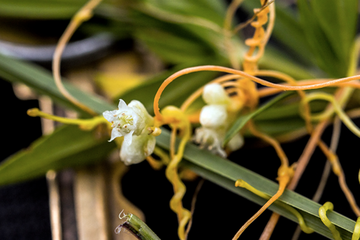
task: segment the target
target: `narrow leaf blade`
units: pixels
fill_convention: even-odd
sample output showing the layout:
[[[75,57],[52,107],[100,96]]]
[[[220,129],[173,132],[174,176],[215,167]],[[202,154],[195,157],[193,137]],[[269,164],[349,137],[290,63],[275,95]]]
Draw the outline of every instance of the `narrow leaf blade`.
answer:
[[[237,164],[228,160],[212,154],[208,151],[201,149],[188,142],[184,154],[184,165],[188,167],[205,178],[241,196],[243,196],[259,204],[264,204],[265,200],[241,188],[235,188],[234,184],[237,179],[242,179],[257,189],[268,195],[274,195],[277,191],[279,185],[272,181]],[[304,218],[306,223],[315,231],[333,240],[332,235],[328,228],[322,223],[318,215],[318,210],[321,205],[301,195],[289,190],[285,190],[284,194],[278,200],[292,207],[299,211]],[[327,214],[329,218],[338,228],[343,238],[350,240],[354,228],[355,222],[340,214],[333,211]],[[157,144],[161,147],[168,150],[169,148],[170,134],[168,130],[163,129],[162,134],[157,137]],[[270,208],[285,217],[297,222],[294,216],[280,207],[273,203]]]
[[[75,110],[78,112],[86,115],[87,113],[82,110],[67,99],[60,93],[55,84],[51,74],[46,70],[34,64],[29,63],[13,59],[9,57],[0,54],[0,76],[6,80],[13,82],[19,82],[25,84],[39,93],[47,95],[53,99],[53,100],[62,105]],[[87,106],[97,112],[101,113],[106,110],[115,109],[113,105],[98,97],[94,95],[87,94],[68,83],[67,84],[65,79],[64,84],[66,88],[74,97]]]
[[[80,130],[77,126],[62,126],[50,135],[44,136],[36,141],[27,149],[21,151],[11,156],[0,165],[0,185],[15,183],[43,175],[50,169],[57,170],[69,167],[73,167],[96,162],[101,160],[112,150],[116,147],[114,143],[107,142],[107,139],[102,138],[98,139],[96,136],[94,131],[88,132]]]
[[[239,117],[238,118],[233,124],[227,132],[224,139],[223,145],[226,145],[230,140],[233,137],[243,128],[248,121],[258,115],[272,106],[278,102],[292,94],[294,93],[292,92],[287,92],[282,94],[281,94],[274,98],[270,101],[260,107],[256,110],[246,115],[243,115]]]

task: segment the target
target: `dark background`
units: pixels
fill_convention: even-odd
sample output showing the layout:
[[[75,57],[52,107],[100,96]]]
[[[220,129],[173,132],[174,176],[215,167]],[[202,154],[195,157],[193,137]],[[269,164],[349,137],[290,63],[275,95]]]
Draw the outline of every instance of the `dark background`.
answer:
[[[9,186],[0,186],[0,239],[8,240],[13,239],[51,239],[51,232],[50,228],[48,198],[47,187],[45,177],[22,183]],[[41,127],[39,118],[31,118],[27,116],[26,112],[28,108],[38,107],[38,100],[33,100],[23,101],[16,98],[12,90],[11,84],[3,80],[0,80],[0,86],[1,92],[0,96],[2,108],[1,121],[3,137],[0,155],[0,160],[3,160],[20,150],[26,148],[35,140],[41,136]]]

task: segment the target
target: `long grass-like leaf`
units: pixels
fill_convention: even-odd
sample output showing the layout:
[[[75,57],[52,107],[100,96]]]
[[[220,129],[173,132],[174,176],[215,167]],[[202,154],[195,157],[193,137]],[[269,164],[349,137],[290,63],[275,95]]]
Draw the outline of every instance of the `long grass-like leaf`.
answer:
[[[184,154],[184,166],[188,167],[203,177],[235,193],[261,205],[267,201],[246,190],[239,188],[235,188],[234,184],[237,179],[242,179],[257,189],[269,195],[275,195],[279,185],[263,177],[228,160],[219,157],[212,154],[208,151],[200,149],[194,145],[189,143],[186,148]],[[318,215],[318,210],[321,205],[292,191],[286,190],[278,200],[294,208],[300,212],[304,218],[307,225],[320,234],[333,239],[331,232],[328,229],[321,221]],[[338,227],[343,239],[350,239],[354,228],[355,222],[340,214],[335,212],[329,212],[327,217]],[[163,133],[157,137],[157,144],[163,148],[169,149],[170,133],[163,129]],[[297,222],[295,216],[273,203],[269,208],[285,217]]]
[[[8,81],[21,83],[25,84],[40,94],[48,95],[50,97],[55,101],[60,104],[67,107],[75,110],[80,113],[87,115],[86,112],[82,111],[80,108],[73,104],[60,93],[55,84],[50,72],[34,64],[29,63],[13,59],[9,57],[0,54],[0,77]],[[64,85],[73,96],[81,102],[82,102],[87,106],[97,112],[100,113],[106,110],[113,109],[114,107],[113,105],[100,98],[96,96],[85,93],[64,81]]]
[[[99,139],[96,135],[94,131],[88,132],[82,131],[76,126],[62,126],[50,135],[44,136],[36,141],[27,149],[21,151],[11,156],[0,165],[0,185],[10,184],[44,175],[49,169],[58,170],[70,167],[80,166],[87,164],[101,161],[108,155],[111,150],[115,149],[116,144],[107,142],[108,139],[103,137]]]
[[[86,0],[75,0],[71,1],[65,0],[50,0],[44,1],[34,0],[30,1],[24,0],[1,0],[0,16],[5,17],[15,18],[45,19],[66,19],[71,18],[82,5],[86,3]]]
[[[342,77],[346,75],[350,59],[351,50],[355,40],[357,13],[351,9],[357,9],[358,1],[354,0],[344,1],[330,0],[332,1],[313,1],[299,0],[297,3],[298,5],[300,20],[302,27],[308,43],[316,60],[317,65],[331,76],[334,77]]]
[[[223,145],[226,145],[230,140],[233,137],[243,128],[248,121],[258,115],[264,111],[268,109],[275,104],[285,98],[292,94],[292,92],[286,92],[276,97],[260,107],[256,110],[246,115],[243,115],[239,117],[238,118],[233,124],[227,132],[224,139]]]

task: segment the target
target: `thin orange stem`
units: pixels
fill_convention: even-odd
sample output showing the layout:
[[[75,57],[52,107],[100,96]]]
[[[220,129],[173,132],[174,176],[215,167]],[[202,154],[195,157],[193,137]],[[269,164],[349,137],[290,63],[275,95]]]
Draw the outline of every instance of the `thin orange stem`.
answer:
[[[360,116],[360,108],[356,108],[358,109],[353,109],[346,112],[347,115],[351,118],[359,118]]]
[[[294,91],[302,90],[306,90],[322,88],[326,87],[333,86],[337,84],[354,80],[360,79],[360,75],[353,76],[315,84],[312,84],[300,86],[287,86],[283,84],[278,84],[272,83],[249,74],[243,71],[233,69],[220,66],[207,65],[203,66],[199,66],[187,68],[179,71],[175,73],[170,76],[162,83],[157,92],[154,99],[154,108],[155,116],[158,120],[163,119],[159,109],[159,100],[164,89],[174,80],[179,77],[190,73],[202,71],[216,71],[228,73],[237,75],[241,77],[249,79],[264,86],[271,87],[283,90],[296,90]]]
[[[237,58],[236,51],[234,51],[234,47],[231,41],[232,34],[231,27],[231,23],[234,15],[236,11],[239,6],[243,1],[244,0],[233,0],[230,4],[227,10],[225,17],[223,29],[225,47],[232,67],[236,69],[240,69],[240,63]]]
[[[258,75],[270,77],[275,77],[284,81],[292,85],[298,85],[298,83],[295,79],[288,75],[280,72],[269,70],[260,70],[253,74]],[[304,117],[306,125],[306,129],[310,134],[313,128],[311,121],[310,107],[308,103],[304,105]],[[304,91],[299,90],[298,93],[302,100],[303,99],[306,97],[306,96]]]
[[[233,89],[229,89],[225,91],[227,92],[226,93],[229,95],[233,94],[238,93],[238,89],[234,90]]]
[[[249,121],[249,122],[248,126],[251,133],[255,136],[262,139],[270,144],[275,150],[281,162],[281,165],[287,167],[289,166],[288,161],[288,159],[285,153],[278,142],[274,139],[267,135],[258,131],[255,127],[252,121]]]
[[[239,230],[233,238],[232,240],[237,240],[240,236],[252,222],[262,214],[268,207],[282,195],[285,189],[287,182],[283,181],[282,180],[279,184],[279,188],[275,195],[272,196],[258,211],[258,212],[253,215]]]
[[[313,201],[318,202],[319,202],[325,187],[331,168],[331,165],[329,161],[327,161],[321,179],[320,183],[312,199]],[[335,153],[337,148],[340,136],[341,128],[341,122],[338,116],[336,118],[333,125],[333,130],[330,147],[331,151]]]
[[[299,238],[302,231],[299,225],[298,225],[295,231],[291,240],[298,240],[298,238]]]
[[[187,118],[189,121],[189,122],[194,124],[195,123],[199,123],[200,115],[201,111],[199,108],[199,110],[193,113],[192,114],[187,116]]]
[[[232,81],[228,81],[230,82],[225,82],[221,85],[224,87],[232,87],[241,88],[241,86],[238,82]]]
[[[269,40],[274,25],[275,15],[275,7],[273,2],[271,5],[263,8],[258,9],[254,9],[254,11],[257,15],[257,21],[250,24],[255,28],[255,31],[252,38],[247,39],[244,43],[250,47],[248,51],[244,57],[243,67],[245,72],[252,73],[258,69],[257,63],[263,55],[267,41]],[[270,21],[268,27],[265,32],[263,27],[268,21],[268,14],[270,11]],[[267,2],[264,0],[260,0],[261,4],[263,5]]]
[[[345,176],[343,172],[342,173],[339,177],[339,182],[340,186],[346,197],[352,209],[357,216],[358,217],[360,216],[360,212],[359,207],[358,207],[356,202],[352,193],[349,189],[346,183]]]
[[[325,119],[318,124],[312,132],[311,136],[304,150],[297,163],[297,165],[295,173],[288,187],[288,188],[292,190],[296,188],[297,184],[301,177],[303,172],[305,169],[310,159],[310,158],[314,151],[316,146],[319,141],[322,134],[326,126],[328,125],[329,121],[328,119]],[[335,93],[335,96],[337,99],[341,97],[344,93],[346,89],[342,88]],[[326,109],[327,110],[333,107],[329,104]],[[356,77],[354,76],[352,77],[348,77],[351,78]],[[349,78],[345,78],[343,79],[347,79]],[[353,80],[355,79],[350,79]],[[338,80],[333,80],[336,81]]]
[[[333,168],[333,172],[338,176],[339,183],[341,188],[345,195],[351,207],[355,214],[359,217],[360,215],[360,210],[356,203],[356,202],[353,195],[348,187],[346,183],[345,176],[340,163],[337,157],[323,142],[319,142],[319,146],[324,153],[332,164]]]
[[[263,37],[262,43],[264,46],[266,45],[272,33],[274,27],[275,21],[275,13],[276,13],[275,9],[275,5],[274,1],[269,1],[267,5],[268,5],[269,9],[269,19],[265,34],[264,39]]]
[[[52,67],[54,80],[57,87],[64,97],[77,106],[87,112],[93,115],[97,115],[95,112],[80,102],[69,93],[65,88],[62,82],[60,72],[61,57],[66,45],[69,41],[71,37],[76,30],[81,24],[84,21],[88,20],[92,15],[92,11],[102,0],[91,0],[79,10],[72,19],[62,36],[60,38],[54,53]]]
[[[151,156],[147,156],[146,159],[151,167],[155,170],[159,170],[164,166],[164,162],[163,164],[162,162],[155,159]]]
[[[180,109],[184,112],[185,112],[190,105],[199,97],[200,97],[203,91],[204,87],[204,86],[197,90],[185,100]],[[235,79],[239,78],[238,77],[237,75],[226,75],[215,79],[212,81],[208,83],[220,83]]]
[[[265,97],[271,95],[276,94],[282,91],[282,89],[270,88],[262,88],[258,90],[259,97]],[[345,82],[343,83],[335,84],[331,87],[350,87],[358,89],[360,89],[360,82]],[[315,84],[328,81],[332,81],[330,80],[303,80],[301,81],[297,81],[297,86],[302,86],[311,84]],[[289,84],[283,84],[285,86]]]
[[[289,184],[288,189],[292,190],[295,189],[302,175],[302,174],[306,167],[310,159],[324,130],[328,123],[328,122],[329,121],[325,120],[321,122],[314,128],[314,129],[306,146],[302,154],[298,160],[296,169],[293,177]]]
[[[203,179],[201,179],[198,184],[195,190],[191,203],[191,215],[192,217],[194,215],[195,207],[198,195],[201,189],[203,184],[206,181]],[[192,225],[193,219],[193,217],[189,220],[189,222],[186,231],[185,236],[186,234],[186,240]]]
[[[231,22],[237,9],[239,6],[243,1],[244,0],[233,0],[230,4],[227,10],[225,17],[224,24],[224,29],[229,30],[230,30],[231,26]]]
[[[281,161],[281,165],[278,172],[279,189],[275,195],[269,199],[267,203],[252,217],[243,225],[234,237],[233,240],[236,240],[242,233],[256,218],[260,216],[262,212],[266,210],[269,206],[281,196],[290,180],[292,176],[288,170],[288,160],[283,150],[278,142],[274,139],[267,135],[256,130],[252,122],[249,122],[249,129],[252,134],[262,139],[272,145],[276,151]],[[262,237],[266,239],[270,238],[272,232],[278,220],[279,216],[274,215],[269,221],[266,228],[266,232],[267,233],[263,232]]]
[[[241,23],[234,27],[233,33],[235,33],[242,29],[254,21],[258,14],[271,4],[275,1],[273,0],[272,1],[268,1],[265,5],[262,6],[258,12],[254,13],[254,15],[249,19],[245,22],[243,23]]]

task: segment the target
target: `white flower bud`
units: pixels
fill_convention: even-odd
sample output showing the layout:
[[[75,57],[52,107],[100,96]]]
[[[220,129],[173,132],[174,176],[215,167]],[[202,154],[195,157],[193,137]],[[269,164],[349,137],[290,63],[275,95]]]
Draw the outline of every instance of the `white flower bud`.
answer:
[[[124,141],[121,147],[120,153],[120,157],[123,162],[127,165],[134,164],[142,162],[145,158],[153,153],[155,147],[156,141],[155,137],[151,135],[145,134],[143,134],[139,136],[134,135],[132,136],[132,140],[130,143]]]
[[[200,115],[200,122],[202,126],[209,128],[217,128],[222,126],[226,123],[227,117],[226,105],[207,105],[202,108]]]
[[[200,122],[203,127],[196,129],[195,134],[194,141],[200,144],[201,147],[206,147],[212,152],[223,157],[226,157],[226,153],[223,149],[222,146],[225,135],[226,130],[229,124],[228,113],[228,108],[232,103],[230,98],[224,89],[221,85],[217,83],[205,85],[203,92],[203,97],[204,101],[208,104],[203,107],[200,113]],[[232,138],[227,145],[227,147],[230,151],[234,151],[238,149],[243,145],[244,141],[241,135],[238,134]]]
[[[226,104],[230,103],[230,99],[223,87],[219,84],[217,83],[213,83],[211,84],[207,84],[204,88],[202,96],[204,100],[207,104],[221,104],[228,105]]]
[[[227,144],[228,145],[226,145],[228,149],[232,152],[237,150],[241,148],[244,144],[244,140],[243,136],[239,133],[237,134],[231,139],[230,140]]]

